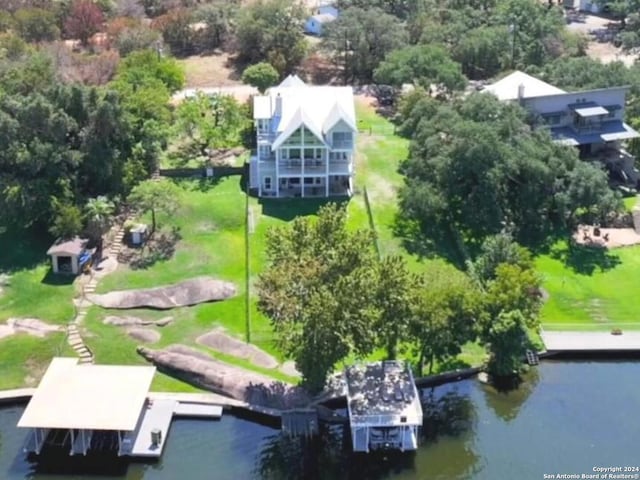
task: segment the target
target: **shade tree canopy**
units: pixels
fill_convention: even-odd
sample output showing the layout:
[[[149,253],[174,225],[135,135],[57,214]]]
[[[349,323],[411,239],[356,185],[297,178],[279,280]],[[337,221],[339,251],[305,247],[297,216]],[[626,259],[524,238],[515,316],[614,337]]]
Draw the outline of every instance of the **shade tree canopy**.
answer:
[[[507,225],[512,225],[514,239],[526,245],[539,245],[547,241],[554,232],[574,226],[580,219],[593,221],[599,219],[620,207],[620,200],[609,187],[607,173],[597,166],[580,160],[575,149],[554,143],[545,130],[532,128],[527,120],[527,112],[517,105],[502,102],[490,95],[476,93],[447,105],[436,105],[429,99],[416,99],[406,107],[405,129],[413,130],[409,158],[401,165],[406,184],[400,191],[401,217],[418,223],[423,235],[434,237],[444,232],[458,236],[469,246],[479,245],[484,238],[499,232]],[[426,108],[434,112],[429,118],[422,117]]]
[[[427,45],[417,45],[402,48],[398,50],[391,51],[374,71],[374,80],[378,83],[393,85],[399,87],[406,83],[411,83],[419,85],[428,90],[433,86],[436,92],[441,89],[447,92],[464,89],[467,80],[462,73],[460,65],[451,59],[448,53],[441,46]]]
[[[369,82],[373,79],[374,71],[380,64],[388,53],[400,48],[406,44],[406,36],[404,28],[398,18],[384,12],[378,8],[365,8],[353,7],[343,11],[337,19],[326,26],[322,46],[333,55],[334,62],[342,68],[345,82],[357,81],[364,82]]]

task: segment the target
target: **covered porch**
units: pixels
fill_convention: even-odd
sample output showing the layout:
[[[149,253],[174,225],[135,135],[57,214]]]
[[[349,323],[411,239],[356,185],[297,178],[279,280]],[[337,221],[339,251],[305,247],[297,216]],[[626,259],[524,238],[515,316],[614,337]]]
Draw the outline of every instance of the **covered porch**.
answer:
[[[338,197],[348,197],[353,194],[352,183],[352,179],[350,175],[331,175],[327,176],[305,177],[281,177],[279,180],[278,191],[276,195],[279,198],[315,198]]]

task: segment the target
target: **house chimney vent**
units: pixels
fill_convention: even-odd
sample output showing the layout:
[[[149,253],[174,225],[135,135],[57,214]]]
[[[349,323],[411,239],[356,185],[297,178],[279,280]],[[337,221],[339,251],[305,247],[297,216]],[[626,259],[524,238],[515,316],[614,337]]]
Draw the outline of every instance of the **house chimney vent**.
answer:
[[[280,94],[281,93],[278,93],[275,100],[275,116],[280,117],[282,116],[282,98]]]
[[[522,101],[524,98],[525,87],[524,84],[519,84],[518,87],[517,97],[519,101]]]

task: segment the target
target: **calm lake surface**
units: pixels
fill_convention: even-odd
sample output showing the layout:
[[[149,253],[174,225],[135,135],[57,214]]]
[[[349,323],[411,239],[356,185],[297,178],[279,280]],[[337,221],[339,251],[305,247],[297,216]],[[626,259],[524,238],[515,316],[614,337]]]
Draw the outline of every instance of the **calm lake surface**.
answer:
[[[468,380],[425,391],[425,422],[421,448],[417,453],[404,455],[355,455],[349,451],[349,440],[343,436],[341,428],[328,429],[313,441],[292,440],[280,436],[277,430],[227,415],[217,422],[180,420],[173,423],[163,457],[158,462],[130,463],[114,458],[86,458],[60,456],[35,460],[20,452],[26,433],[15,428],[24,406],[0,407],[0,480],[89,480],[157,480],[325,479],[542,479],[544,474],[570,473],[589,474],[595,466],[640,466],[640,361],[593,361],[559,362],[545,361],[530,374],[518,390],[501,394],[475,380]]]

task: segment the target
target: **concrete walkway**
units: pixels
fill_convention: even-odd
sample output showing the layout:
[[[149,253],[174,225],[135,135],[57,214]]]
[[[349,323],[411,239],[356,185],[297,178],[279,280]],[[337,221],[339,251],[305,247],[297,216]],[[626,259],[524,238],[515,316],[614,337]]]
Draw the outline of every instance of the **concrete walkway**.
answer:
[[[609,331],[601,332],[557,331],[542,331],[541,336],[547,350],[551,352],[574,351],[640,351],[640,331],[623,331],[623,335],[612,335]]]

